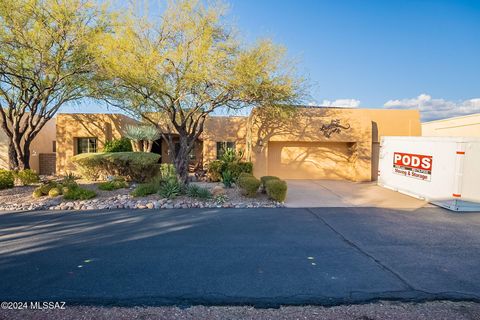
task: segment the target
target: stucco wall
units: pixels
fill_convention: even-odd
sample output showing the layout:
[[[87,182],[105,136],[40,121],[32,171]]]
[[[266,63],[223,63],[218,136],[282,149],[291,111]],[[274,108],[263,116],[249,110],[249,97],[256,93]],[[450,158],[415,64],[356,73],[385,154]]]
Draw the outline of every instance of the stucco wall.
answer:
[[[59,114],[57,117],[56,129],[57,149],[57,173],[64,173],[71,170],[74,170],[74,166],[68,160],[76,154],[76,138],[82,138],[93,137],[97,138],[97,150],[101,152],[106,141],[122,137],[122,133],[127,125],[139,123],[137,121],[121,114]]]
[[[480,114],[475,114],[471,115],[465,116],[445,119],[422,123],[422,136],[453,136],[476,137],[480,137]]]
[[[45,125],[35,138],[32,143],[30,149],[31,153],[30,162],[30,167],[37,172],[39,172],[39,154],[44,153],[53,153],[53,142],[56,138],[56,120],[57,119],[53,118],[45,124]],[[0,168],[8,169],[8,140],[6,135],[4,131],[0,129]]]
[[[213,116],[206,119],[204,132],[201,137],[203,141],[203,160],[205,164],[216,159],[217,155],[216,150],[216,142],[235,142],[237,151],[245,151],[246,147],[246,132],[248,117],[223,117]]]
[[[348,143],[349,154],[334,154],[332,158],[349,158],[348,162],[337,169],[343,171],[340,177],[356,181],[366,181],[371,179],[371,165],[372,127],[370,119],[362,116],[353,109],[315,108],[300,108],[294,116],[288,118],[283,121],[273,118],[259,109],[255,110],[251,117],[251,158],[254,165],[254,175],[258,177],[269,174],[269,172],[283,172],[289,168],[268,168],[273,163],[268,161],[269,150],[269,142],[317,142],[329,143],[333,143],[337,146],[344,144],[345,148],[332,148],[332,152],[345,149]],[[350,126],[349,129],[341,129],[341,133],[335,133],[327,138],[320,130],[323,124],[327,125],[336,119],[340,119],[341,126]],[[286,172],[281,178],[290,177]],[[295,171],[295,166],[290,169]]]

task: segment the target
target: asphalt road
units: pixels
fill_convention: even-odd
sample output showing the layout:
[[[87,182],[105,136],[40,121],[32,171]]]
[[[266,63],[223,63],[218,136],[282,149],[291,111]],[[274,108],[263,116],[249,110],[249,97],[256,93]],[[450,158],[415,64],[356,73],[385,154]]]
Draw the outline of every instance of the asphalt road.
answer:
[[[0,213],[0,301],[65,301],[72,304],[115,305],[243,305],[268,306],[310,304],[331,305],[346,303],[360,303],[380,299],[419,301],[440,299],[480,301],[480,213],[454,213],[438,208],[425,208],[412,211],[390,210],[374,208],[333,208],[299,209],[187,209],[130,211],[126,210],[91,212],[62,212]]]

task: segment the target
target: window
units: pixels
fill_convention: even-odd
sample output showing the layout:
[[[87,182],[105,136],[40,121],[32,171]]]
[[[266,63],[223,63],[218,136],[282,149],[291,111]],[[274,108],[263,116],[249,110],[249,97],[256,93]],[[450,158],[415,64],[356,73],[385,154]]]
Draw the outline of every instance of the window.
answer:
[[[56,151],[56,141],[52,141],[52,152],[55,153]]]
[[[97,138],[77,138],[77,154],[88,153],[93,153],[97,152]]]
[[[217,159],[220,159],[226,149],[235,149],[235,142],[218,142],[216,143],[217,147]]]

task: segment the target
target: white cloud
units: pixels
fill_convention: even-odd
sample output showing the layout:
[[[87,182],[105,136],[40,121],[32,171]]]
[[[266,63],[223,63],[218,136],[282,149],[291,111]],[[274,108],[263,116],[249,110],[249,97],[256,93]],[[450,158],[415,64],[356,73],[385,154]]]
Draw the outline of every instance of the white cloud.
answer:
[[[319,105],[329,107],[350,108],[356,108],[360,106],[360,100],[354,99],[338,99],[333,101],[329,100],[323,100],[321,104]]]
[[[413,109],[418,108],[421,113],[422,120],[426,121],[446,118],[471,114],[480,112],[480,98],[458,101],[453,101],[437,98],[433,98],[427,94],[422,94],[415,98],[390,100],[385,103],[384,107],[388,108],[403,109]]]

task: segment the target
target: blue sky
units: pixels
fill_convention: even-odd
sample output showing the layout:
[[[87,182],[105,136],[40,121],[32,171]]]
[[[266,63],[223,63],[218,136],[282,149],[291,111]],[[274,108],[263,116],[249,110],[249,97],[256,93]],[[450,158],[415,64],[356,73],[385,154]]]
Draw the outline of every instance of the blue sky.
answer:
[[[299,61],[299,71],[309,77],[311,84],[311,104],[377,108],[420,108],[424,120],[428,120],[471,113],[480,112],[480,1],[443,0],[421,1],[401,0],[397,1],[353,0],[229,0],[230,9],[229,16],[236,25],[245,41],[251,42],[258,38],[267,37],[287,47],[289,56]],[[154,8],[156,1],[152,0],[149,7]]]

